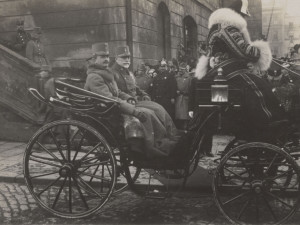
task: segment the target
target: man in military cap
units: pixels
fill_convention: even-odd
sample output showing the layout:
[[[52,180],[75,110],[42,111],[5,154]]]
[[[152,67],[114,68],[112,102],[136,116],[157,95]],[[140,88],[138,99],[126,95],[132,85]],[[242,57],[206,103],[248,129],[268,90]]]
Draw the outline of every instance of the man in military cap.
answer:
[[[188,111],[189,95],[191,84],[193,78],[189,75],[187,64],[186,62],[181,62],[179,65],[179,71],[176,77],[177,85],[177,96],[175,102],[175,116],[177,127],[184,130],[187,128],[187,123],[189,119]]]
[[[156,111],[135,104],[135,99],[131,96],[120,90],[119,89],[115,80],[115,76],[111,69],[108,67],[109,63],[109,52],[107,43],[97,43],[92,45],[93,58],[94,62],[89,65],[87,72],[87,79],[84,88],[89,91],[93,92],[118,101],[120,104],[120,109],[123,114],[132,115],[138,118],[142,124],[144,134],[145,132],[144,138],[141,140],[130,139],[130,147],[135,150],[138,149],[138,145],[144,152],[147,157],[159,156],[164,156],[170,154],[169,150],[174,142],[174,141],[169,138],[176,136],[177,131],[171,119],[168,119],[168,114],[163,112],[164,109],[161,106],[161,114],[157,114]],[[143,146],[139,145],[143,143]]]
[[[23,56],[25,56],[25,52],[26,46],[28,42],[31,38],[30,34],[25,31],[24,28],[24,20],[22,19],[18,19],[16,23],[17,29],[16,41],[12,49]]]
[[[133,74],[129,69],[130,63],[130,57],[131,55],[128,46],[118,46],[116,49],[115,61],[116,61],[112,66],[111,68],[115,75],[115,79],[120,90],[130,95],[138,100],[150,100],[150,98],[148,94],[137,86],[135,78]]]
[[[164,59],[160,63],[160,65],[158,73],[153,79],[153,84],[150,89],[150,95],[153,101],[154,101],[163,106],[167,111],[174,120],[175,110],[175,105],[174,107],[175,102],[177,87],[176,79],[175,79],[174,75],[170,74],[168,70],[167,63]]]
[[[41,41],[42,32],[40,27],[34,27],[31,31],[31,40],[27,43],[26,48],[26,58],[27,58],[40,65],[40,66],[45,65],[50,65],[50,63],[45,53],[45,49],[43,44]]]

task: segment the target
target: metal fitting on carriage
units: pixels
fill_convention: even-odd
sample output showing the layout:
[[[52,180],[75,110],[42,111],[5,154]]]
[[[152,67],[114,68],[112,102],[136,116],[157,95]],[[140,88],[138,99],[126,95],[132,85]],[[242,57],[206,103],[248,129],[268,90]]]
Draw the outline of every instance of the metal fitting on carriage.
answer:
[[[130,138],[144,138],[144,134],[142,125],[140,121],[136,117],[127,115],[123,115],[124,122],[123,124],[125,136],[126,140],[127,140]]]

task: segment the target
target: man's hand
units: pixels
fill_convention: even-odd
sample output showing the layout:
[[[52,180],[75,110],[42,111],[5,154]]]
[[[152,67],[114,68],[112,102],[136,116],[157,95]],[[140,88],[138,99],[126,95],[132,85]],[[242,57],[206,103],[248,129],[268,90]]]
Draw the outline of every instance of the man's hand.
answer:
[[[193,111],[189,111],[188,114],[190,118],[193,118],[194,114],[194,112]]]
[[[138,118],[140,121],[141,122],[143,123],[147,121],[147,118],[145,112],[140,111],[137,109],[134,110],[132,115]]]
[[[145,101],[151,101],[151,98],[147,95],[146,95],[142,97],[142,100]]]
[[[173,97],[171,100],[172,105],[173,104],[175,104],[175,99]]]
[[[136,100],[132,98],[129,98],[127,101],[129,104],[136,105]]]

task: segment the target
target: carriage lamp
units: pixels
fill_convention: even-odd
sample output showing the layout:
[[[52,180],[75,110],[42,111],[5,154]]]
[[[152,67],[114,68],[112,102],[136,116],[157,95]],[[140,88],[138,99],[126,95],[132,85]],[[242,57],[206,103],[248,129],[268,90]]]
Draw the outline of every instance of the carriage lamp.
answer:
[[[217,103],[221,103],[228,102],[228,86],[226,78],[223,75],[223,70],[224,69],[220,68],[218,69],[218,73],[214,80],[214,84],[212,85],[211,86],[211,102]]]

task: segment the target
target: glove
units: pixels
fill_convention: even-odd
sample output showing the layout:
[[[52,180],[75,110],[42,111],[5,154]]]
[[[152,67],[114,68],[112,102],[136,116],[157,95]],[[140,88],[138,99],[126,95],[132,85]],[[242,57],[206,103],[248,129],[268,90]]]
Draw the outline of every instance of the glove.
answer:
[[[143,123],[146,122],[147,118],[145,112],[140,111],[137,109],[134,110],[132,115],[138,118],[140,121],[141,122]]]
[[[189,111],[188,114],[190,118],[193,118],[194,114],[194,112],[193,111]]]
[[[133,98],[128,98],[127,101],[129,104],[136,105],[136,100]]]

